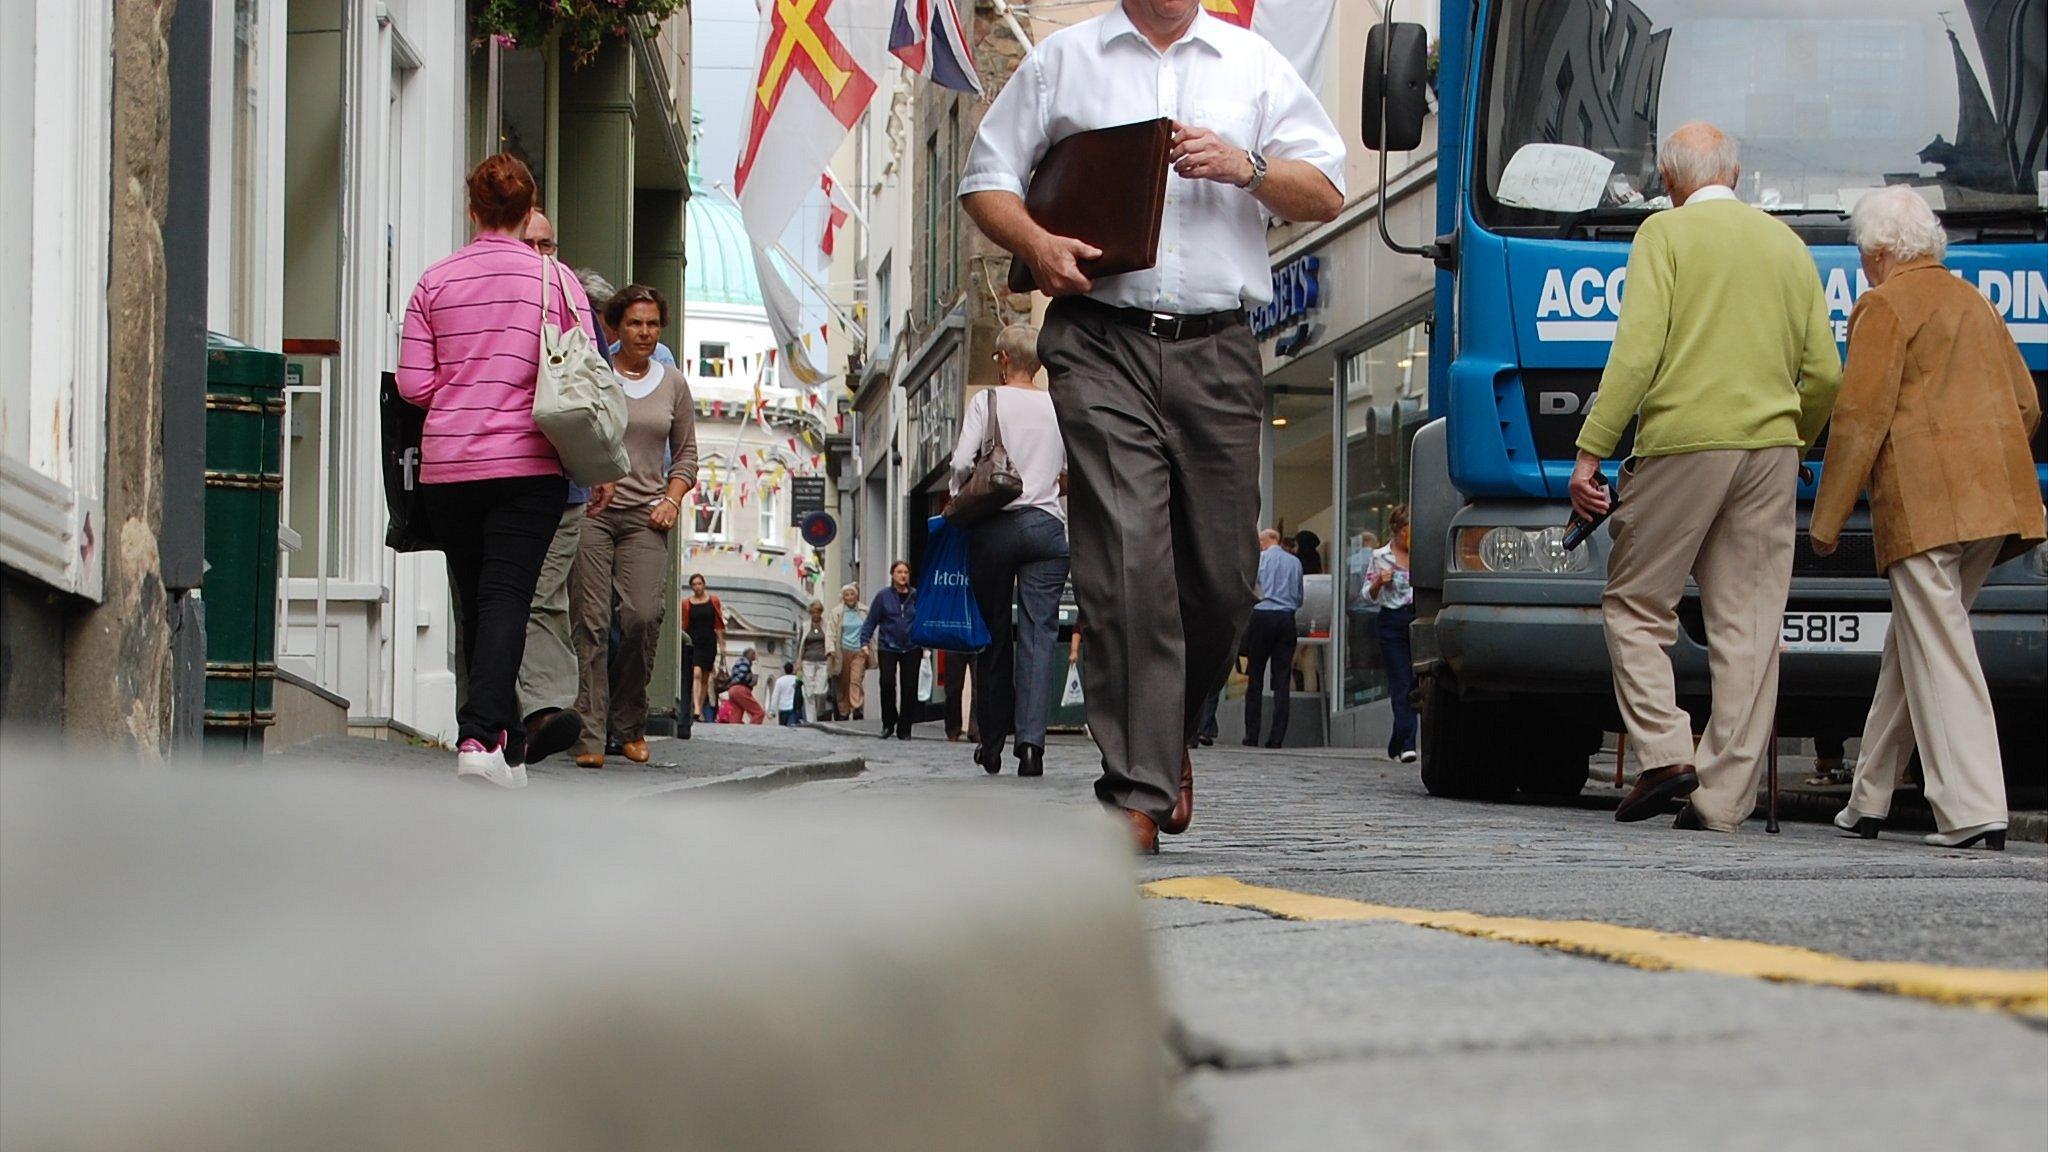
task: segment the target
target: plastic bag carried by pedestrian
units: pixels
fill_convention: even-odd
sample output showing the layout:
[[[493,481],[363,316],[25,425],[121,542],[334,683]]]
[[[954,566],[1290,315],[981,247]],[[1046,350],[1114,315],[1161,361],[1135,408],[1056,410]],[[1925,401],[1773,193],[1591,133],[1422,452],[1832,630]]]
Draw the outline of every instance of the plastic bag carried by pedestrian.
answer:
[[[1061,707],[1072,707],[1081,706],[1085,699],[1081,675],[1077,665],[1069,664],[1061,703]]]
[[[920,666],[918,688],[918,700],[923,703],[930,703],[934,701],[937,687],[936,659],[932,651],[928,649],[924,654]]]
[[[969,579],[969,529],[955,524],[942,517],[931,517],[928,522],[930,535],[915,595],[916,611],[910,634],[911,644],[924,649],[974,653],[990,643],[990,633],[982,620]]]

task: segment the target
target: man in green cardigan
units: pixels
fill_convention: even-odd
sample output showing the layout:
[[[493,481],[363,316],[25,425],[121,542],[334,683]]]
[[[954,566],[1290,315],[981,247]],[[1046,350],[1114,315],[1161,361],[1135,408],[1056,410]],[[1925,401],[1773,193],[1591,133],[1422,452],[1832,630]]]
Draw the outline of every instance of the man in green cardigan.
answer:
[[[1619,707],[1644,772],[1615,815],[1622,822],[1648,819],[1674,799],[1691,797],[1676,826],[1734,832],[1752,810],[1775,712],[1780,629],[1792,573],[1798,460],[1826,423],[1840,380],[1841,365],[1821,281],[1807,246],[1783,223],[1739,200],[1734,192],[1740,173],[1735,140],[1699,121],[1675,129],[1659,149],[1659,169],[1675,208],[1648,217],[1636,233],[1614,342],[1597,397],[1583,424],[1570,491],[1576,511],[1589,517],[1606,511],[1609,496],[1592,481],[1633,418],[1638,423],[1633,462],[1623,469],[1602,611]],[[1677,609],[1689,574],[1699,587],[1710,652],[1713,713],[1696,751],[1688,714],[1679,706],[1668,648],[1678,637]]]

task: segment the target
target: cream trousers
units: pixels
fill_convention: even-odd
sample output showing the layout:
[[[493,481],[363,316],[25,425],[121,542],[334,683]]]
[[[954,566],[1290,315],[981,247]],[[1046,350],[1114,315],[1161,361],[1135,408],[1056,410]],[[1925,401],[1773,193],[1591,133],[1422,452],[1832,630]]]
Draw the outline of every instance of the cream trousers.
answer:
[[[1849,806],[1862,816],[1887,816],[1894,789],[1917,743],[1921,757],[1926,797],[1941,831],[2009,820],[1992,704],[1969,625],[1968,613],[2004,541],[1996,538],[1935,548],[1896,561],[1886,572],[1892,590],[1893,614],[1872,706],[1867,717]]]
[[[1614,541],[1602,609],[1619,708],[1643,769],[1692,763],[1701,781],[1690,802],[1705,825],[1733,832],[1752,811],[1775,716],[1782,623],[1791,577],[1795,532],[1796,448],[1779,447],[1759,450],[1717,450],[1642,459],[1621,478],[1621,504],[1610,521]],[[1712,689],[1711,719],[1695,751],[1690,717],[1679,705],[1668,647],[1678,639],[1677,613],[1689,575],[1697,583],[1707,636]]]

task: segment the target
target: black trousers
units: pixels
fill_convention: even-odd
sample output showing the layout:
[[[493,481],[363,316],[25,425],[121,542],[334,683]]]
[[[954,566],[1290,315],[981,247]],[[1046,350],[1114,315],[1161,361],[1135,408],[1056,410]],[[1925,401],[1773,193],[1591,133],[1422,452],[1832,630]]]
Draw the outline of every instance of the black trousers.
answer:
[[[969,542],[971,581],[981,614],[992,636],[989,646],[976,655],[974,701],[981,745],[999,750],[1013,733],[1017,744],[1044,748],[1060,593],[1066,582],[1069,563],[1065,524],[1040,507],[1002,512],[975,525]],[[1014,633],[1010,625],[1013,595],[1017,617]]]
[[[1257,743],[1261,732],[1262,683],[1270,666],[1270,683],[1274,698],[1271,729],[1266,744],[1277,747],[1284,743],[1290,717],[1291,671],[1298,638],[1295,612],[1269,609],[1252,611],[1244,639],[1249,661],[1244,715],[1245,743]]]
[[[1383,609],[1379,612],[1376,627],[1386,669],[1393,723],[1388,750],[1389,757],[1397,757],[1404,752],[1416,750],[1418,721],[1411,700],[1415,684],[1413,671],[1410,630],[1415,614],[1413,604],[1399,608]]]
[[[459,613],[462,646],[467,658],[466,695],[458,713],[459,740],[475,739],[490,747],[504,738],[508,757],[517,763],[525,740],[517,689],[532,598],[567,497],[567,480],[558,475],[510,478],[422,485],[425,506],[444,551],[463,611]]]
[[[1067,298],[1052,304],[1038,345],[1067,452],[1072,573],[1087,654],[1083,669],[1089,726],[1104,761],[1095,795],[1104,803],[1164,820],[1173,805],[1183,754],[1208,696],[1222,683],[1253,603],[1259,490],[1259,441],[1266,400],[1258,345],[1242,323],[1209,335],[1170,342],[1123,325]]]
[[[914,717],[918,709],[918,683],[923,654],[921,649],[894,651],[883,649],[878,651],[882,734],[893,733],[906,739],[910,737]]]

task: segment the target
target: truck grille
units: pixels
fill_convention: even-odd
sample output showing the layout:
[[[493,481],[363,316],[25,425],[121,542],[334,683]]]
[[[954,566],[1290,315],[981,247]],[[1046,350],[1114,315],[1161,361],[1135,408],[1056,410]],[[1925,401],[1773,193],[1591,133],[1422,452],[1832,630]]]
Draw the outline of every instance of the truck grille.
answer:
[[[1873,578],[1877,577],[1874,537],[1868,532],[1842,532],[1837,551],[1824,558],[1812,553],[1809,534],[1802,529],[1796,535],[1793,573],[1795,577],[1858,577]]]

